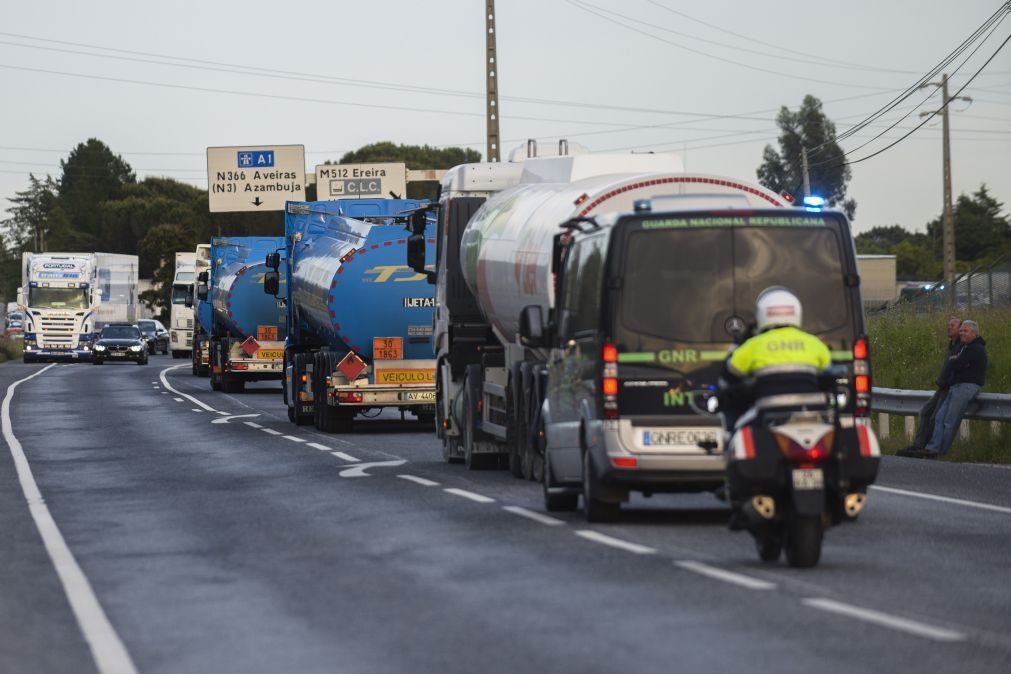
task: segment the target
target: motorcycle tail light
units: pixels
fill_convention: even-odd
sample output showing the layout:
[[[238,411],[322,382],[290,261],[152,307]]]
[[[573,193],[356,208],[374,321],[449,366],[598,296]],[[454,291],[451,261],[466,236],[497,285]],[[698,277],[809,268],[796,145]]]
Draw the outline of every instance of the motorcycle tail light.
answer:
[[[782,434],[773,433],[776,442],[783,455],[790,461],[809,462],[815,462],[823,460],[829,456],[834,442],[834,430],[822,436],[818,441],[806,446]]]

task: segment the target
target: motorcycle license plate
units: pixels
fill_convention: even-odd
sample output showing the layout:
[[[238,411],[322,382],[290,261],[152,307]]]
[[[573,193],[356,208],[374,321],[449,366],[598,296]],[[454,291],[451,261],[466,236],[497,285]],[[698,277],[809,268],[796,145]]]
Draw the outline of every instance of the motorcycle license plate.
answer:
[[[823,473],[821,469],[792,469],[792,479],[794,490],[815,490],[823,488]]]

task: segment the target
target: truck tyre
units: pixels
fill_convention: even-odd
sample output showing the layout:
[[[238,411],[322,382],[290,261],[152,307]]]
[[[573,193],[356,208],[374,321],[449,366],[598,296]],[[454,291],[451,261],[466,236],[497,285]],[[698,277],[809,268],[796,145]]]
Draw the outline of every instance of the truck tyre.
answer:
[[[303,354],[299,353],[294,355],[293,362],[292,385],[292,394],[300,381],[302,375],[305,371],[307,363],[313,354]],[[298,395],[291,395],[294,407],[294,424],[301,426],[308,425],[313,423],[313,414],[298,414]]]
[[[466,381],[462,392],[464,409],[463,438],[463,444],[464,462],[469,470],[482,470],[487,466],[488,455],[483,455],[474,451],[476,442],[474,424],[473,403],[469,385]]]
[[[209,372],[210,386],[213,391],[221,391],[221,382],[220,373],[214,371],[221,367],[219,354],[220,344],[217,340],[213,339],[209,341]]]
[[[508,468],[511,475],[516,478],[523,477],[522,463],[528,431],[526,409],[526,373],[527,367],[525,363],[514,367],[511,385],[513,390],[512,428],[508,456]]]
[[[234,377],[233,376],[223,375],[222,380],[222,390],[227,393],[244,393],[245,389],[245,381]]]
[[[331,352],[317,353],[314,359],[314,410],[316,414],[316,428],[321,431],[329,433],[344,432],[349,432],[350,428],[340,431],[341,424],[338,409],[330,405],[325,394],[326,388],[326,377],[332,372],[337,362],[336,355]]]
[[[597,477],[593,469],[592,461],[589,451],[583,451],[583,476],[582,480],[583,486],[582,492],[584,513],[588,522],[595,523],[615,522],[620,517],[620,502],[603,500],[600,495],[600,485]]]

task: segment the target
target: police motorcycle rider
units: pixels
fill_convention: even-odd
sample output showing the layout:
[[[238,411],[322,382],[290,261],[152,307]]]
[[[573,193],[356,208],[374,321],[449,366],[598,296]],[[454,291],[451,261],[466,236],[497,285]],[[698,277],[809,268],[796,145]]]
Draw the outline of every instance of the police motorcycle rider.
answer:
[[[775,286],[764,289],[757,297],[755,312],[757,333],[732,350],[724,364],[719,383],[719,399],[724,428],[724,447],[729,449],[729,440],[736,429],[755,420],[754,402],[764,397],[783,394],[816,393],[822,391],[817,377],[831,365],[831,352],[819,338],[802,330],[802,306],[795,294],[785,287]],[[745,525],[740,499],[735,498],[735,485],[728,482],[727,495],[732,508],[730,529],[742,529]]]

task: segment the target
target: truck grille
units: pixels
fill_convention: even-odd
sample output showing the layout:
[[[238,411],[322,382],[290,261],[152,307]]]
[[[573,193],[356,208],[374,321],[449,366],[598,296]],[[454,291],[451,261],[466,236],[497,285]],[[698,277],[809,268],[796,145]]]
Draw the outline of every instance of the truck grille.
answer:
[[[41,347],[71,348],[75,346],[76,338],[74,327],[75,321],[74,317],[40,317],[41,334],[39,336],[39,342]]]
[[[192,330],[194,326],[194,320],[192,319],[187,319],[186,322],[186,328]]]

